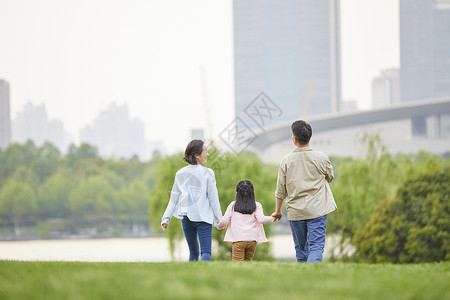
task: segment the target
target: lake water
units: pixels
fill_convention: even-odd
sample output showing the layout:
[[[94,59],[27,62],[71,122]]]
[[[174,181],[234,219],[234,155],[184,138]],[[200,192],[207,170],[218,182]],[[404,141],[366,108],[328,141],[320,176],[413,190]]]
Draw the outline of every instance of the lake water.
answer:
[[[100,239],[72,240],[43,240],[21,241],[0,241],[0,260],[43,261],[75,261],[98,262],[166,262],[171,260],[168,240],[163,237],[153,237],[151,238],[122,238]],[[272,251],[276,259],[283,260],[295,260],[295,253],[293,241],[291,235],[276,235],[269,238],[271,245]],[[183,238],[176,247],[175,258],[176,261],[188,261],[188,246]],[[332,250],[332,246],[335,242],[332,237],[327,237],[327,240],[324,253],[324,258],[330,255]],[[215,247],[213,243],[212,251],[214,252]]]

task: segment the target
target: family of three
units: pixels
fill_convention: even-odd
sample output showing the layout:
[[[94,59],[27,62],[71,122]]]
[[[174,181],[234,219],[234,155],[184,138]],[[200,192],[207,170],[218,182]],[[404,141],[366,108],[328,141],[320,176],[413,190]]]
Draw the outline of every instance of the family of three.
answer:
[[[263,225],[282,219],[282,205],[284,201],[295,246],[297,262],[321,262],[325,243],[327,215],[337,209],[329,184],[333,179],[333,168],[327,155],[313,149],[309,145],[312,134],[312,126],[301,120],[292,123],[292,140],[296,147],[294,151],[284,157],[280,163],[275,195],[276,211],[270,216],[265,216],[261,204],[255,200],[254,186],[250,180],[240,180],[236,186],[235,200],[228,205],[225,215],[222,216],[214,172],[209,168],[201,166],[207,162],[208,152],[202,140],[193,140],[186,147],[184,159],[189,165],[179,170],[176,174],[169,202],[161,221],[162,230],[167,230],[171,216],[181,219],[182,227],[190,252],[189,261],[198,260],[200,255],[202,261],[211,261],[212,226],[216,226],[220,230],[226,229],[224,241],[232,243],[232,261],[252,260],[254,255],[257,243],[267,242]]]

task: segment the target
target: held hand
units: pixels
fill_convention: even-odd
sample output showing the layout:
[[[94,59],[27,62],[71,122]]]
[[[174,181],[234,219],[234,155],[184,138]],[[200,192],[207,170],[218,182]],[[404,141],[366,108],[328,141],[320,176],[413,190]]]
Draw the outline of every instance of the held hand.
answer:
[[[168,223],[163,223],[161,226],[164,232],[168,227]]]
[[[280,212],[274,212],[271,216],[275,218],[275,221],[277,221],[281,219],[282,217],[282,213]]]
[[[225,227],[219,227],[221,228],[217,227],[218,230],[226,230],[227,229],[227,225],[223,226]]]

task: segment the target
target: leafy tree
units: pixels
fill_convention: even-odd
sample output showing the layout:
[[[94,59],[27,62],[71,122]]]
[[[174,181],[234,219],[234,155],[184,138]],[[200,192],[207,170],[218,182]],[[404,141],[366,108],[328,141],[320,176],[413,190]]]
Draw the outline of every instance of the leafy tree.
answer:
[[[88,144],[83,143],[83,144],[78,147],[77,147],[73,144],[69,147],[68,152],[66,156],[67,163],[70,165],[74,165],[76,161],[83,159],[93,159],[98,157],[98,152],[97,148]]]
[[[134,180],[128,185],[120,190],[119,197],[118,197],[120,205],[121,211],[123,213],[129,218],[131,228],[134,232],[138,225],[138,220],[143,218],[147,220],[147,213],[149,208],[148,197],[150,191],[142,181],[138,180]]]
[[[150,193],[149,200],[149,209],[150,219],[155,232],[160,232],[160,224],[161,218],[167,206],[174,181],[175,175],[178,170],[187,165],[181,160],[182,154],[178,154],[176,155],[168,156],[160,160],[158,166],[156,180],[154,190]],[[181,239],[183,235],[181,226],[181,222],[177,221],[176,218],[172,218],[169,227],[165,232],[166,237],[168,237],[171,254],[173,259],[175,245],[175,241]]]
[[[239,155],[228,153],[221,155],[217,150],[212,149],[206,166],[211,168],[215,173],[222,213],[224,213],[229,203],[235,200],[235,188],[238,181],[244,179],[250,180],[254,183],[256,201],[261,203],[267,216],[274,211],[275,203],[274,193],[276,185],[276,168],[271,169],[260,161],[257,156],[247,153],[243,153]],[[157,174],[155,188],[150,195],[150,215],[154,228],[159,230],[160,226],[160,220],[167,205],[174,180],[175,174],[178,170],[187,165],[181,160],[182,154],[172,156],[163,158],[160,162]],[[213,228],[213,238],[219,246],[217,259],[231,259],[231,246],[223,241],[225,231],[219,231]],[[174,250],[176,240],[183,237],[181,226],[181,222],[176,218],[172,218],[170,224],[169,229],[165,231],[165,235],[169,238],[172,254]],[[266,259],[271,259],[269,244],[263,244],[258,246],[255,256],[255,260]],[[271,233],[271,225],[264,225],[266,233],[269,237]]]
[[[35,213],[36,209],[36,205],[35,194],[33,190],[30,186],[25,183],[14,180],[9,180],[6,184],[2,189],[0,195],[0,215],[4,216],[13,222],[15,235],[20,236],[20,226],[21,222],[30,217]]]
[[[69,178],[60,174],[55,174],[50,177],[39,187],[37,201],[38,205],[38,209],[39,215],[43,218],[64,218],[69,217],[70,213],[69,202],[69,195],[71,191],[75,186],[75,183]]]
[[[38,189],[39,183],[39,179],[34,171],[34,170],[29,167],[24,165],[21,165],[16,168],[14,172],[10,178],[27,184],[34,190]]]
[[[4,150],[0,148],[0,190],[6,178],[5,169],[5,152]]]
[[[4,164],[2,167],[4,172],[7,176],[11,176],[19,166],[26,166],[30,167],[35,159],[37,149],[33,141],[30,140],[25,143],[27,144],[22,145],[15,143],[11,144],[6,150],[4,154],[4,161],[3,159]]]
[[[37,149],[35,157],[31,165],[38,177],[41,183],[48,177],[55,172],[57,166],[60,159],[60,151],[55,146],[47,142]]]
[[[415,154],[390,156],[378,135],[364,135],[363,140],[367,148],[367,154],[366,159],[334,161],[335,173],[335,179],[331,186],[334,195],[339,208],[337,212],[329,215],[327,229],[328,233],[335,233],[342,236],[340,247],[342,252],[349,240],[353,244],[355,235],[370,219],[376,207],[382,200],[394,197],[396,190],[410,177],[428,171],[435,171],[441,169],[450,162],[441,159],[437,156],[422,152]]]
[[[359,257],[364,262],[417,263],[450,260],[450,168],[443,170],[424,174],[406,181],[397,192],[397,196],[392,200],[385,200],[380,203],[370,221],[365,227],[363,231],[358,233],[355,239]]]
[[[69,206],[74,216],[79,222],[92,225],[98,222],[109,220],[113,209],[111,203],[115,203],[115,192],[112,186],[108,182],[107,180],[99,176],[92,176],[82,181],[69,193]]]

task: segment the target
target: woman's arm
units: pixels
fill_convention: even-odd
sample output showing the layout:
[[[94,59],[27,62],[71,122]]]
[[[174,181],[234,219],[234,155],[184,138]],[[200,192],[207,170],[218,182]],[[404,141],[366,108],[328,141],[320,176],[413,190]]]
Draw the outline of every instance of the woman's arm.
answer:
[[[175,176],[175,178],[171,193],[169,202],[167,207],[164,213],[161,221],[161,225],[170,223],[169,222],[171,217],[172,217],[176,207],[179,201],[179,198],[181,193],[178,185],[177,176]],[[167,226],[163,227],[163,231],[164,230],[168,227]]]
[[[207,197],[208,199],[214,215],[214,219],[219,221],[222,217],[222,213],[219,200],[215,177],[214,172],[210,169],[206,169],[209,171],[206,176],[207,176]]]
[[[259,203],[257,203],[255,212],[255,216],[259,223],[264,224],[266,224],[271,223],[275,221],[275,218],[271,216],[265,216],[263,210],[262,205]]]

